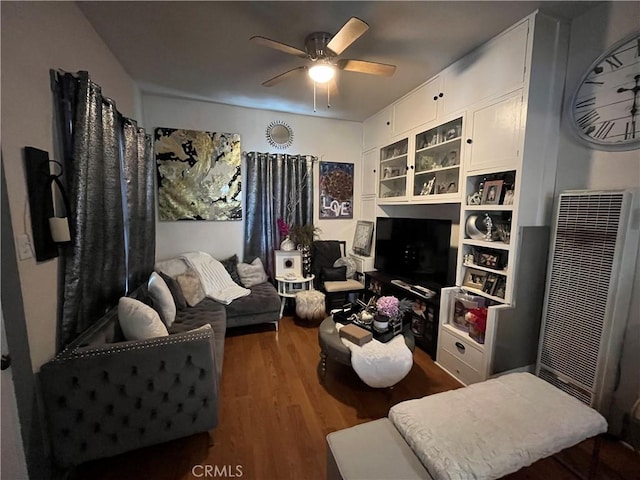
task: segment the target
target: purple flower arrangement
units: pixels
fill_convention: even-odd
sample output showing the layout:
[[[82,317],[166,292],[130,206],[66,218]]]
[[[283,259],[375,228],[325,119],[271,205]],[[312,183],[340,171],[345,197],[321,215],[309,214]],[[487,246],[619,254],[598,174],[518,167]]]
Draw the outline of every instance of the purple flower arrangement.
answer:
[[[287,224],[282,218],[278,218],[277,221],[277,227],[280,234],[283,238],[289,235],[290,231],[290,225]]]
[[[390,318],[394,317],[399,314],[399,301],[397,297],[391,296],[382,296],[377,300],[376,305],[377,312],[378,314],[386,316]]]

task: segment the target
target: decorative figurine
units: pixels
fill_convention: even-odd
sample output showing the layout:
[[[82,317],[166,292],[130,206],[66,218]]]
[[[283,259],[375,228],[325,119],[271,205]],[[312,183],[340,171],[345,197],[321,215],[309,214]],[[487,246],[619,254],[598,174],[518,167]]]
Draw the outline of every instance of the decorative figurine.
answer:
[[[485,217],[483,221],[486,231],[484,238],[485,241],[492,241],[492,232],[493,222],[489,214],[485,212]]]

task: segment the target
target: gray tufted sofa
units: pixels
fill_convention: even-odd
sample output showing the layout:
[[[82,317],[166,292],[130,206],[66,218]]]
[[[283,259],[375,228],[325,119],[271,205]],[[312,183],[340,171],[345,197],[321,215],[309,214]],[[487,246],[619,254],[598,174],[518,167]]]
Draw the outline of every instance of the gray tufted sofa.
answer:
[[[168,336],[139,341],[124,341],[118,322],[117,307],[111,310],[91,328],[81,335],[51,361],[42,366],[39,376],[48,424],[53,457],[57,466],[66,467],[213,429],[218,423],[218,392],[226,323],[224,308],[215,302],[207,309],[209,302],[203,301],[201,305],[179,314]],[[131,294],[135,298],[146,301],[146,285]]]

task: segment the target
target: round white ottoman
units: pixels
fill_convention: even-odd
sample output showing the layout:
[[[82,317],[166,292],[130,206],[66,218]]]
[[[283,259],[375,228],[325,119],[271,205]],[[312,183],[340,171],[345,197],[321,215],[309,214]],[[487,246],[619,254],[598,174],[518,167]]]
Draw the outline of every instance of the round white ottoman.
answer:
[[[310,320],[310,321],[323,319],[326,315],[325,310],[325,296],[322,292],[315,290],[309,290],[298,292],[295,297],[296,313],[298,317],[304,320]]]

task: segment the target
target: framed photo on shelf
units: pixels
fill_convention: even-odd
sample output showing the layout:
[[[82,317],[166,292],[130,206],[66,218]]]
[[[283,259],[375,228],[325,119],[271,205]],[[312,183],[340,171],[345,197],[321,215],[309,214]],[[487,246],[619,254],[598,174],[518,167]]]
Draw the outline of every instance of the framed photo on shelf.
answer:
[[[486,276],[482,289],[483,292],[489,294],[489,295],[493,295],[496,285],[498,278],[499,277],[495,274],[491,274],[491,273]]]
[[[374,223],[370,221],[357,220],[352,249],[354,253],[358,255],[370,256],[371,250],[371,246],[373,237]]]
[[[503,204],[506,205],[513,205],[514,199],[514,193],[515,193],[513,189],[510,189],[505,192],[504,200],[503,198]]]
[[[485,182],[483,192],[481,204],[494,205],[498,205],[500,201],[504,180],[492,180]]]
[[[493,292],[493,296],[505,299],[506,283],[506,278],[502,276],[499,276],[495,286],[495,288]]]
[[[497,269],[501,268],[502,258],[501,253],[497,252],[482,251],[478,251],[475,260],[478,265],[485,267]]]
[[[463,283],[463,286],[479,290],[483,290],[483,287],[488,273],[483,271],[470,268],[469,267],[466,271]]]

